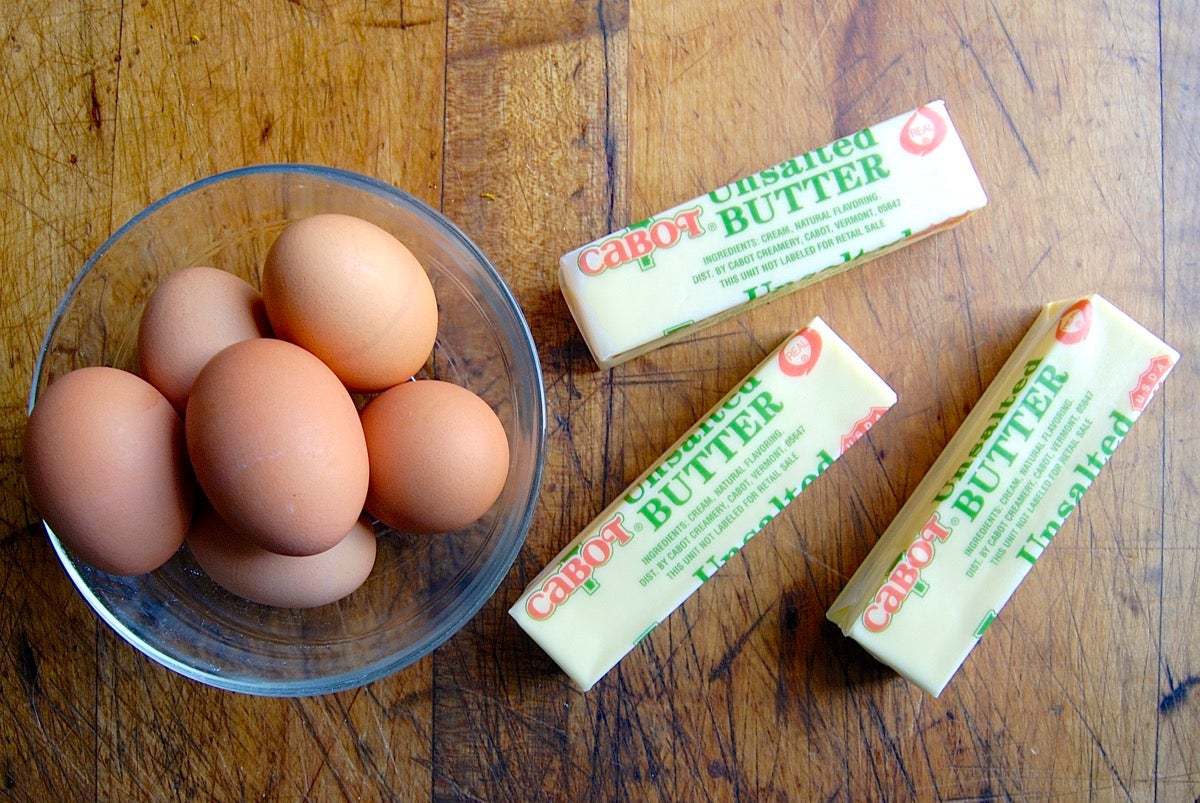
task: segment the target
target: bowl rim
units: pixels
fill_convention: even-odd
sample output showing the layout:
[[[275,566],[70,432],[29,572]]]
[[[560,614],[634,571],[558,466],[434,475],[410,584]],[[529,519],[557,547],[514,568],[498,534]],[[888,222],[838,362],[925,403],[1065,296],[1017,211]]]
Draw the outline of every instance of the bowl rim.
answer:
[[[95,613],[124,640],[148,658],[186,678],[227,691],[262,697],[304,697],[358,688],[402,670],[434,652],[458,632],[491,600],[509,572],[532,527],[544,474],[546,457],[547,415],[545,385],[540,356],[527,321],[511,290],[491,261],[460,228],[445,215],[412,194],[387,182],[342,168],[306,163],[271,162],[245,166],[218,172],[179,187],[146,206],[112,232],[86,260],[61,296],[38,351],[32,373],[26,413],[32,413],[50,344],[78,290],[97,262],[129,231],[158,210],[183,197],[219,183],[255,175],[294,174],[328,179],[409,205],[444,228],[446,233],[472,254],[500,292],[495,302],[514,317],[521,344],[529,349],[536,388],[531,421],[535,440],[535,461],[521,519],[515,525],[516,537],[492,558],[493,570],[484,579],[478,601],[448,614],[438,635],[412,649],[395,652],[351,671],[309,678],[257,681],[223,675],[218,669],[209,670],[183,661],[152,646],[115,615],[93,590],[44,518],[41,523],[59,560],[75,587]]]

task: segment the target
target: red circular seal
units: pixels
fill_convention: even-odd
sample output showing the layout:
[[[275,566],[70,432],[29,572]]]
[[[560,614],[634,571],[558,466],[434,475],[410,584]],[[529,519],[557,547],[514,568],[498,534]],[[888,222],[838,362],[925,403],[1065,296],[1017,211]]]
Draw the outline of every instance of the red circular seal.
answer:
[[[900,144],[907,152],[920,156],[924,156],[936,149],[945,138],[947,131],[947,123],[936,111],[924,106],[915,111],[905,123],[900,134]]]
[[[778,359],[781,371],[787,376],[796,377],[801,377],[810,373],[815,366],[819,358],[821,350],[821,338],[818,332],[812,328],[806,327],[797,333],[795,337],[780,350]]]
[[[1066,345],[1072,345],[1083,341],[1089,333],[1093,315],[1092,303],[1086,298],[1075,303],[1062,314],[1058,322],[1055,333],[1055,338],[1060,342]]]

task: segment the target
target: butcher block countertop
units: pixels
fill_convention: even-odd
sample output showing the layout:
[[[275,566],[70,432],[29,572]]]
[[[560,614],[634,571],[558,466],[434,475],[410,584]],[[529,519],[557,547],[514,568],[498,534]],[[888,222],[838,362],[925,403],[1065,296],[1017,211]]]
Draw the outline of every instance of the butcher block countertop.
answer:
[[[1193,2],[800,2],[307,0],[285,2],[9,0],[0,14],[0,331],[5,359],[0,395],[0,800],[968,800],[1195,800],[1200,798],[1200,445],[1194,426],[1200,389],[1200,49]],[[358,689],[299,700],[252,697],[206,687],[158,665],[125,643],[86,604],[57,560],[24,485],[21,442],[35,357],[56,305],[91,252],[145,205],[190,182],[227,169],[266,162],[304,162],[350,169],[398,186],[445,213],[491,258],[524,312],[543,363],[548,415],[545,476],[531,533],[496,594],[464,629],[418,664]],[[906,682],[827,622],[825,612],[998,371],[1044,302],[1099,292],[1183,354],[1175,371],[952,682],[936,699]],[[819,314],[898,392],[899,404],[587,694],[579,693],[506,612],[537,572],[787,334]],[[938,98],[944,99],[988,194],[988,206],[952,229],[751,310],[610,370],[595,367],[556,284],[557,258],[575,247],[722,185]]]

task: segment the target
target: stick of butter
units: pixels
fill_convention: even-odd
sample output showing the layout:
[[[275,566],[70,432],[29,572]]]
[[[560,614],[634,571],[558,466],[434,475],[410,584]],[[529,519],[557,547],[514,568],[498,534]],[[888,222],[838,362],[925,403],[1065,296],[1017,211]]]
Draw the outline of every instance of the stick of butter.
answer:
[[[596,363],[609,368],[769,299],[838,273],[955,223],[986,204],[986,196],[942,101],[937,101],[739,180],[570,252],[560,259],[558,283]]]
[[[691,595],[884,414],[896,401],[895,393],[819,317],[788,338],[579,534],[529,586],[509,613],[564,670],[578,688],[586,692],[660,622]]]
[[[1145,407],[1180,355],[1099,295],[1048,304],[828,612],[827,617],[879,659],[929,693],[937,697],[1045,549]]]

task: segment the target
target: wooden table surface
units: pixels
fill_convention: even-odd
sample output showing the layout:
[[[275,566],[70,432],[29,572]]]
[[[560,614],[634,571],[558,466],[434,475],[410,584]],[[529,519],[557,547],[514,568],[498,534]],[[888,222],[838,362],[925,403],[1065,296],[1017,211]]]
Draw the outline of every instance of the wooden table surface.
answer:
[[[1200,53],[1195,2],[779,2],[660,2],[292,0],[288,2],[10,0],[0,12],[0,329],[6,361],[0,392],[0,799],[818,800],[1065,799],[1194,801],[1200,793],[1200,475],[1192,410],[1200,392],[1200,202]],[[57,302],[88,255],[139,208],[182,185],[220,170],[275,160],[328,164],[380,177],[441,209],[489,254],[525,311],[543,363],[550,423],[544,487],[529,540],[494,598],[462,632],[412,668],[354,691],[294,700],[244,697],[191,683],[141,656],[95,617],[57,562],[23,486],[20,444],[33,359]],[[1184,354],[1180,366],[942,697],[932,699],[871,660],[823,619],[826,609],[999,368],[1043,302],[1098,290]],[[578,694],[505,613],[529,580],[578,531],[791,329],[819,314],[899,391],[898,407],[589,694]],[[554,281],[557,256],[611,230],[935,98],[945,98],[990,197],[989,206],[960,226],[609,371],[593,366]]]

